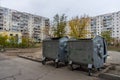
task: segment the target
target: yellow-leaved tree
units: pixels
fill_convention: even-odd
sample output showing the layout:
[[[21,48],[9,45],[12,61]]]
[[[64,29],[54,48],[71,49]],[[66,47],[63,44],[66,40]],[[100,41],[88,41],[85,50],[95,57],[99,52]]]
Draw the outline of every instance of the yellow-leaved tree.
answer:
[[[90,18],[87,16],[85,15],[81,17],[75,16],[77,17],[71,18],[73,19],[69,21],[70,32],[70,36],[77,39],[82,39],[86,38],[87,35],[90,34],[90,31],[88,30]]]

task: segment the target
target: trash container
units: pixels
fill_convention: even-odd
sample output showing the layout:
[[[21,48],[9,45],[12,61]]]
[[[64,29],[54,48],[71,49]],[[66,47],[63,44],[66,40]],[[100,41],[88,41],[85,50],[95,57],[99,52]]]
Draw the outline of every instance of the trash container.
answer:
[[[73,65],[81,65],[79,66],[85,65],[87,66],[89,71],[89,75],[93,74],[92,73],[91,71],[93,68],[98,69],[99,69],[104,66],[105,61],[106,63],[107,53],[107,47],[105,39],[100,36],[96,36],[95,38],[91,39],[86,39],[74,40],[76,39],[72,40],[69,40],[67,45],[69,46],[67,46],[68,50],[68,59],[69,65],[73,70]]]
[[[67,61],[67,50],[66,52],[67,45],[68,37],[64,37],[62,38],[54,38],[46,40],[43,40],[42,48],[43,52],[42,50],[43,54],[42,52],[43,56],[42,64],[44,64],[48,61],[52,61],[50,60],[54,61],[56,69],[58,67],[58,63],[60,62],[64,62],[66,65]]]

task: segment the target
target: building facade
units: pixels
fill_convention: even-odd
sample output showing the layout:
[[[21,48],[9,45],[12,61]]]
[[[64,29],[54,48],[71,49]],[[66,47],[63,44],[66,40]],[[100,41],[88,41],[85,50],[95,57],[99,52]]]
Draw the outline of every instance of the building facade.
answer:
[[[7,31],[20,32],[22,33],[22,37],[27,37],[33,39],[35,40],[33,41],[37,41],[37,42],[44,39],[45,37],[45,36],[42,32],[43,28],[46,26],[50,27],[49,26],[49,19],[45,17],[40,16],[27,13],[23,12],[20,12],[15,10],[7,9],[9,8],[0,7],[0,31]]]
[[[91,18],[91,32],[93,36],[98,35],[102,35],[100,34],[104,31],[111,31],[112,35],[111,33],[111,37],[115,38],[116,39],[120,40],[120,11],[118,12],[112,13],[101,15],[94,17]]]

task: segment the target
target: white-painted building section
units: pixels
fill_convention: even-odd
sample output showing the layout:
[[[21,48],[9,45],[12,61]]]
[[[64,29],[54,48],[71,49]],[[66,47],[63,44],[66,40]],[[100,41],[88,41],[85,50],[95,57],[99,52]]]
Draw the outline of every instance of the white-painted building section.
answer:
[[[27,13],[23,12],[21,12],[14,10],[2,7],[0,7],[0,31],[12,31],[21,32],[23,37],[31,38],[38,42],[41,40],[44,40],[42,39],[46,36],[42,34],[44,33],[40,33],[44,31],[41,31],[43,27],[48,26],[49,26],[49,20],[48,18],[37,15]]]
[[[95,35],[93,36],[97,35],[101,35],[101,32],[104,31],[112,31],[111,37],[115,38],[120,40],[120,12],[114,12],[116,13],[112,13],[101,15],[94,17],[91,18],[91,31],[92,35]]]

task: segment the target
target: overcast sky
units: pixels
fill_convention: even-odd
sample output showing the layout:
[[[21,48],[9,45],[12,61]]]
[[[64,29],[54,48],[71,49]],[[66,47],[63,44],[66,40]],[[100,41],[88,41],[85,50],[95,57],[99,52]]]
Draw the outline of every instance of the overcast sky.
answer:
[[[120,11],[120,0],[0,0],[1,1],[0,4],[1,6],[6,7],[12,9],[18,10],[19,11],[26,12],[39,15],[42,16],[51,18],[57,13],[61,14],[64,13],[70,18],[75,16],[77,15],[81,16],[79,15],[88,14],[90,16],[94,16],[104,14],[113,12]]]

